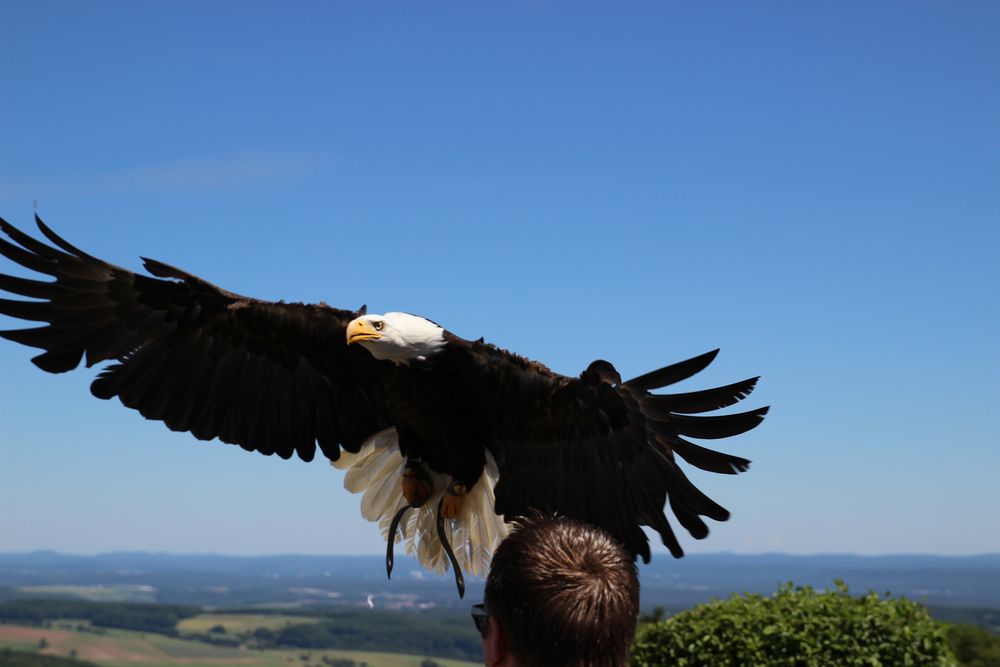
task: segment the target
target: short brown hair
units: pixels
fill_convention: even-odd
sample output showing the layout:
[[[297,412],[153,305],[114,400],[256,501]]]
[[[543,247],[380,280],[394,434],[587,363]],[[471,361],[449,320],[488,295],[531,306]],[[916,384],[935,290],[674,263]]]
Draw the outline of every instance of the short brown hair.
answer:
[[[548,518],[534,517],[520,522],[498,548],[493,558],[485,589],[485,608],[502,624],[508,639],[508,649],[524,667],[550,667],[557,665],[580,667],[617,667],[627,665],[629,650],[634,638],[639,605],[639,583],[634,560],[613,538],[602,530],[562,517]]]

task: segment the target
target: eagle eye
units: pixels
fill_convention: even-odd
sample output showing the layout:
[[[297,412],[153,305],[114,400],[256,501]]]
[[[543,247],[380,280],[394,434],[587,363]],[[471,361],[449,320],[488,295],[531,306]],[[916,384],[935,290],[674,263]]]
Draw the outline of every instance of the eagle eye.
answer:
[[[373,324],[373,328],[377,331],[381,331],[384,327],[384,323],[381,321],[375,321],[371,324]]]

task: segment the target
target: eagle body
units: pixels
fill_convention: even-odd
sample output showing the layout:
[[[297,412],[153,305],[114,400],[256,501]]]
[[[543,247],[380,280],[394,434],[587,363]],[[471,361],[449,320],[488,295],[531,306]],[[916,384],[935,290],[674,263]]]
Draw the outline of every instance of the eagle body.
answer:
[[[430,359],[407,365],[398,365],[391,362],[380,362],[379,375],[387,397],[385,403],[388,419],[397,431],[400,451],[403,456],[425,461],[434,471],[452,476],[457,482],[471,487],[478,479],[485,463],[485,450],[489,443],[490,431],[489,424],[494,418],[476,398],[491,384],[497,384],[495,374],[472,374],[467,371],[473,362],[468,348],[460,344],[456,337],[449,335],[447,345]]]
[[[427,567],[485,573],[493,549],[514,519],[537,512],[558,513],[603,527],[634,555],[650,560],[649,541],[642,527],[652,528],[676,558],[684,553],[664,511],[667,505],[680,525],[697,540],[709,534],[705,518],[724,522],[730,513],[699,491],[683,472],[679,460],[706,471],[731,475],[749,469],[748,459],[712,450],[688,439],[724,439],[758,426],[768,408],[728,414],[705,414],[734,405],[752,392],[758,377],[698,392],[656,393],[698,373],[714,360],[718,349],[623,382],[613,364],[598,359],[576,377],[559,374],[540,364],[480,340],[465,340],[422,316],[393,312],[377,315],[314,304],[263,301],[236,294],[160,261],[143,259],[149,276],[114,266],[82,251],[55,234],[35,217],[46,244],[0,219],[0,254],[34,274],[30,277],[0,274],[0,290],[16,298],[0,298],[0,314],[37,323],[29,328],[0,331],[2,338],[43,350],[32,362],[50,374],[105,363],[90,388],[96,398],[113,399],[170,428],[268,455],[312,461],[317,451],[344,471],[345,487],[361,495],[361,515],[379,525],[390,546],[398,539]]]
[[[562,385],[561,377],[542,365],[512,354],[482,341],[470,341],[444,331],[445,345],[431,357],[405,364],[380,361],[377,372],[384,395],[383,403],[387,420],[396,430],[402,456],[423,460],[436,472],[449,475],[460,485],[471,487],[477,482],[483,469],[487,449],[498,461],[503,462],[503,441],[530,439],[532,425],[539,427],[543,423],[535,413],[545,409],[555,391]]]

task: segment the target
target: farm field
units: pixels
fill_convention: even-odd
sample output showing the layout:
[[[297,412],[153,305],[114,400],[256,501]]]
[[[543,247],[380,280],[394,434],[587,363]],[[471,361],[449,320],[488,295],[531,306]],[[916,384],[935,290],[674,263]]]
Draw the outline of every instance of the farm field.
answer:
[[[70,656],[111,667],[162,667],[182,665],[186,667],[223,667],[229,665],[245,667],[330,667],[337,660],[353,660],[358,667],[365,663],[369,667],[419,667],[426,656],[373,652],[333,650],[259,650],[213,646],[205,643],[149,633],[108,629],[103,636],[75,630],[73,622],[62,622],[51,628],[0,625],[0,649],[8,647],[18,651],[38,651],[43,639],[46,646],[39,651],[47,655]],[[475,663],[439,658],[433,658],[442,667],[472,667]],[[211,628],[227,616],[211,614]]]

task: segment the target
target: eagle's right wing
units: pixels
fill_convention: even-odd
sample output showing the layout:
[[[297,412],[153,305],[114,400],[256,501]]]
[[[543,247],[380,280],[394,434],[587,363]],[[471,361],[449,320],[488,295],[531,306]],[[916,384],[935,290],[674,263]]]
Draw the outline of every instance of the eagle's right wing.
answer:
[[[145,267],[154,277],[137,274],[88,255],[57,236],[35,216],[40,230],[56,247],[43,243],[0,219],[0,228],[14,243],[0,238],[0,254],[28,269],[55,278],[50,282],[0,274],[0,290],[37,301],[0,299],[0,314],[48,324],[40,327],[0,331],[1,337],[45,351],[32,361],[45,372],[60,373],[75,369],[86,355],[87,366],[112,359],[117,362],[103,369],[90,388],[94,395],[105,400],[117,396],[123,404],[178,431],[188,431],[201,440],[216,438],[251,451],[312,460],[317,442],[326,457],[337,459],[341,448],[356,452],[366,438],[387,425],[379,410],[379,388],[374,382],[373,359],[366,351],[346,346],[345,327],[359,313],[318,305],[262,301],[234,294],[169,265],[146,258]]]

